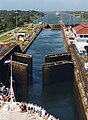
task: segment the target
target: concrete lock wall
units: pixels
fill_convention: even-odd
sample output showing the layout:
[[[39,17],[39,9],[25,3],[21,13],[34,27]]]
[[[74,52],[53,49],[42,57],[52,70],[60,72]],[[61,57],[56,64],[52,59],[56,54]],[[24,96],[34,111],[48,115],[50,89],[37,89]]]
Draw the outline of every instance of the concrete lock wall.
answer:
[[[42,81],[44,82],[41,82],[45,85],[51,84],[61,81],[68,80],[72,80],[74,77],[74,70],[73,63],[72,62],[64,61],[66,62],[63,61],[61,62],[57,62],[47,63],[43,64],[42,69]]]
[[[7,47],[2,47],[0,53],[0,67],[3,63],[4,64],[5,61],[9,58],[10,58],[11,54],[12,56],[14,52],[21,52],[20,46],[19,45],[13,46],[14,45]]]
[[[4,68],[3,64],[0,64],[0,84],[1,82],[5,83],[5,77],[4,79],[5,76],[4,71],[3,67]]]
[[[49,24],[50,28],[53,30],[61,30],[61,25],[59,24]]]
[[[71,61],[71,55],[67,53],[63,53],[59,54],[54,54],[46,55],[45,58],[45,63],[52,62],[61,61],[66,60],[67,61]]]
[[[0,83],[3,82],[3,71],[4,73],[3,69],[3,66],[4,65],[0,64]]]
[[[15,47],[13,44],[12,46],[6,47],[2,47],[0,53],[0,82],[6,83],[5,82],[5,80],[8,78],[5,78],[9,76],[6,76],[6,75],[8,71],[8,66],[4,65],[4,63],[9,57],[10,59],[10,57],[14,52],[15,51],[21,52],[20,46],[19,45],[15,45]]]
[[[1,82],[4,83],[7,88],[8,84],[9,74],[9,65],[4,65],[4,63],[2,64],[0,64],[0,84]]]
[[[26,64],[28,64],[28,75],[27,73],[28,79],[28,84],[31,84],[32,82],[32,56],[30,55],[28,55],[20,53],[14,53],[13,58],[14,61],[20,62]]]
[[[83,105],[83,99],[82,101],[83,98],[84,97],[85,99],[85,96],[84,96],[82,97],[82,93],[81,95],[80,92],[82,90],[82,87],[81,90],[80,90],[79,83],[80,85],[80,81],[78,84],[77,80],[78,82],[78,79],[74,73],[74,93],[76,106],[79,119],[80,120],[87,120],[86,112],[87,108],[86,110]]]
[[[28,77],[27,79],[28,69],[28,65],[26,64],[21,63],[13,61],[12,63],[13,75],[13,80],[16,82],[13,82],[14,86],[15,96],[16,94],[16,100],[19,101],[25,101],[23,100],[27,101],[28,93],[28,79],[27,81]]]

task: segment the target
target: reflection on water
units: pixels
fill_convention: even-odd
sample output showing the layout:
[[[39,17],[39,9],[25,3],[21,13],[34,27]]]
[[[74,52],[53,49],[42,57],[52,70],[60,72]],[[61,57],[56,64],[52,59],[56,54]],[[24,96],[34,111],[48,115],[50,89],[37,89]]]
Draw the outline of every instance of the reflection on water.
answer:
[[[60,116],[58,117],[62,120],[76,120],[75,108],[74,105],[73,90],[73,81],[63,81],[65,82],[60,82],[57,84],[48,86],[43,88],[43,104],[46,109],[48,109],[51,114],[53,113],[55,116]]]
[[[64,80],[63,84],[61,81],[59,84],[51,85],[42,88],[42,65],[45,61],[45,55],[50,54],[52,54],[64,52],[64,48],[61,33],[61,31],[57,31],[45,30],[43,31],[42,31],[30,47],[26,53],[28,54],[32,54],[33,58],[33,85],[29,86],[29,102],[37,103],[37,104],[42,106],[49,112],[57,117],[61,118],[61,120],[76,120],[76,113],[74,105],[73,90],[73,80],[67,81],[66,79],[66,83]]]

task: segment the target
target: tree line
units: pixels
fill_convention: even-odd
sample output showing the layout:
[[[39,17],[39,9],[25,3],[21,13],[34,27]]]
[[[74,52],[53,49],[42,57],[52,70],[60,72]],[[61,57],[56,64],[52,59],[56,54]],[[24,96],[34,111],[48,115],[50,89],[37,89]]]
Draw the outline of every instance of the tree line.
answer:
[[[0,10],[0,32],[6,31],[14,28],[17,26],[19,27],[27,23],[30,23],[34,21],[34,20],[39,18],[40,17],[44,16],[44,13],[42,12],[37,11],[33,10],[26,11],[16,10],[9,11],[5,10]]]

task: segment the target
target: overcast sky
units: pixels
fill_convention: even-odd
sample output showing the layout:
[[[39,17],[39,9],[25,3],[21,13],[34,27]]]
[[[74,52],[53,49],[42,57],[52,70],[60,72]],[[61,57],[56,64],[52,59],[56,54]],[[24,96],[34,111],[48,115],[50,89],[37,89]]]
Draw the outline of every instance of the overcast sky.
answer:
[[[15,10],[13,9],[18,10],[16,9],[25,10],[31,10],[29,9],[34,10],[49,11],[58,10],[62,10],[60,11],[65,10],[63,11],[68,10],[79,10],[83,11],[84,10],[88,10],[88,0],[0,0],[0,9],[11,10]]]

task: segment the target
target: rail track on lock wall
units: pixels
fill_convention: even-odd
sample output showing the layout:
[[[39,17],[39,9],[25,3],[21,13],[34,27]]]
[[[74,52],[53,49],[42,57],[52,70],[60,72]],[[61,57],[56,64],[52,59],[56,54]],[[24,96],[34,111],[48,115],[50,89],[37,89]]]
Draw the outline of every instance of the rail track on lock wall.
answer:
[[[88,92],[88,82],[87,77],[85,71],[84,66],[78,53],[75,45],[73,44],[72,43],[69,47],[69,49],[71,53],[72,58],[75,68],[76,70],[77,68],[77,74],[79,75],[79,79],[81,82],[83,86],[87,100],[88,103],[88,94],[87,96]]]

